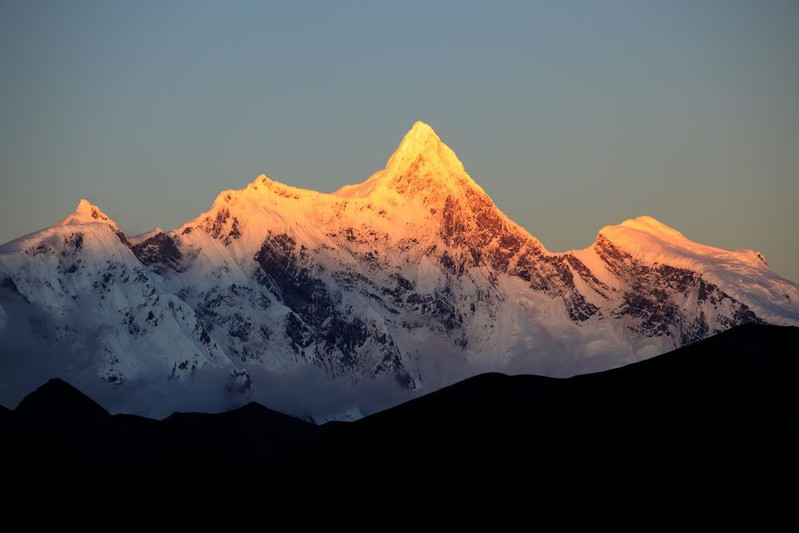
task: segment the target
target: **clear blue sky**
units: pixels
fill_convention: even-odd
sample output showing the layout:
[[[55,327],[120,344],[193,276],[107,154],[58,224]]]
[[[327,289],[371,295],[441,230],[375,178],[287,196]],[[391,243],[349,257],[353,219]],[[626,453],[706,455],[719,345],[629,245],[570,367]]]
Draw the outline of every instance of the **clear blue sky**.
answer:
[[[643,214],[652,215],[705,245],[759,249],[778,273],[799,282],[799,1],[654,1],[326,2],[0,0],[0,242],[50,225],[73,210],[82,196],[99,205],[131,236],[159,225],[170,229],[206,210],[221,189],[242,188],[260,173],[292,185],[328,192],[365,179],[382,165],[415,120],[427,121],[461,158],[470,174],[505,212],[554,251],[587,247],[601,227]]]

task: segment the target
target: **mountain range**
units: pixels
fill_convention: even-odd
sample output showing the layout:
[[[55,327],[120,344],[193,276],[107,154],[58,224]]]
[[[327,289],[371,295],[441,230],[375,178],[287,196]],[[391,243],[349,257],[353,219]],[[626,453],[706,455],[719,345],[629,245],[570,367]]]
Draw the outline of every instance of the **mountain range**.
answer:
[[[256,400],[284,412],[317,420],[355,419],[483,372],[567,377],[619,367],[684,346],[742,324],[799,325],[799,286],[773,273],[760,253],[750,250],[729,251],[693,242],[677,231],[646,215],[600,229],[593,246],[556,254],[502,213],[428,124],[416,122],[383,168],[362,183],[327,194],[295,188],[260,176],[243,189],[223,191],[205,213],[175,229],[127,237],[103,210],[85,200],[61,222],[0,246],[0,404],[13,408],[31,388],[53,377],[68,379],[112,411],[163,417],[177,410],[217,412]]]

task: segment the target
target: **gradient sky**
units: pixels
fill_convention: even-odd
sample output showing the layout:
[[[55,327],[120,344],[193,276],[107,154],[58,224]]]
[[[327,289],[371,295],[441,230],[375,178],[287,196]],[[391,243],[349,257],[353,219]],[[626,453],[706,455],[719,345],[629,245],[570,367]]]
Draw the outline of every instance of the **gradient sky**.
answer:
[[[506,213],[554,251],[587,247],[601,227],[648,213],[700,243],[732,249],[751,248],[762,251],[775,272],[799,282],[799,1],[623,1],[357,2],[0,0],[0,243],[42,228],[71,213],[82,196],[99,205],[131,236],[159,225],[169,230],[206,210],[220,190],[242,188],[260,173],[287,184],[327,192],[364,180],[381,167],[416,119],[429,123],[462,160],[470,174]]]

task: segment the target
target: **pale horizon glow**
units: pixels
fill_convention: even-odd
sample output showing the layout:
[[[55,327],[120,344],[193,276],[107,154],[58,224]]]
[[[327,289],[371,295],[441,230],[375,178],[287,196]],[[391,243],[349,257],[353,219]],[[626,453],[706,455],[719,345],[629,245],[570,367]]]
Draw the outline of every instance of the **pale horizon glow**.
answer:
[[[778,275],[799,282],[799,208],[799,3],[778,1],[438,2],[353,2],[333,3],[152,1],[130,2],[35,2],[8,0],[0,3],[0,60],[4,81],[0,86],[0,244],[47,226],[69,215],[84,197],[107,213],[129,237],[160,226],[172,230],[208,209],[221,190],[243,188],[260,174],[285,184],[327,193],[362,182],[382,167],[415,120],[429,124],[501,210],[555,253],[590,246],[600,228],[648,214],[698,243],[731,250],[752,249],[761,252]]]

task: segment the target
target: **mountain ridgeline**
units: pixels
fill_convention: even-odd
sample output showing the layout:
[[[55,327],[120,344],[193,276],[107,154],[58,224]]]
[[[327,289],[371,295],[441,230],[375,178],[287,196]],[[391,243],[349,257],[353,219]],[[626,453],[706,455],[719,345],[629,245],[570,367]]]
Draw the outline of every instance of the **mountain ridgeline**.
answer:
[[[481,372],[527,373],[563,377],[610,369],[653,356],[743,324],[799,325],[799,286],[774,274],[761,255],[750,250],[728,251],[699,244],[648,216],[603,228],[589,249],[555,254],[502,213],[466,172],[456,156],[425,123],[416,123],[383,168],[364,182],[327,194],[290,187],[260,176],[242,190],[222,191],[209,210],[176,229],[127,237],[107,214],[84,200],[63,222],[0,246],[0,403],[13,407],[32,386],[54,376],[67,378],[93,393],[110,409],[164,417],[174,410],[216,410],[256,400],[320,420],[330,417],[359,416]],[[349,393],[363,387],[372,395]],[[354,398],[381,398],[372,404]]]

